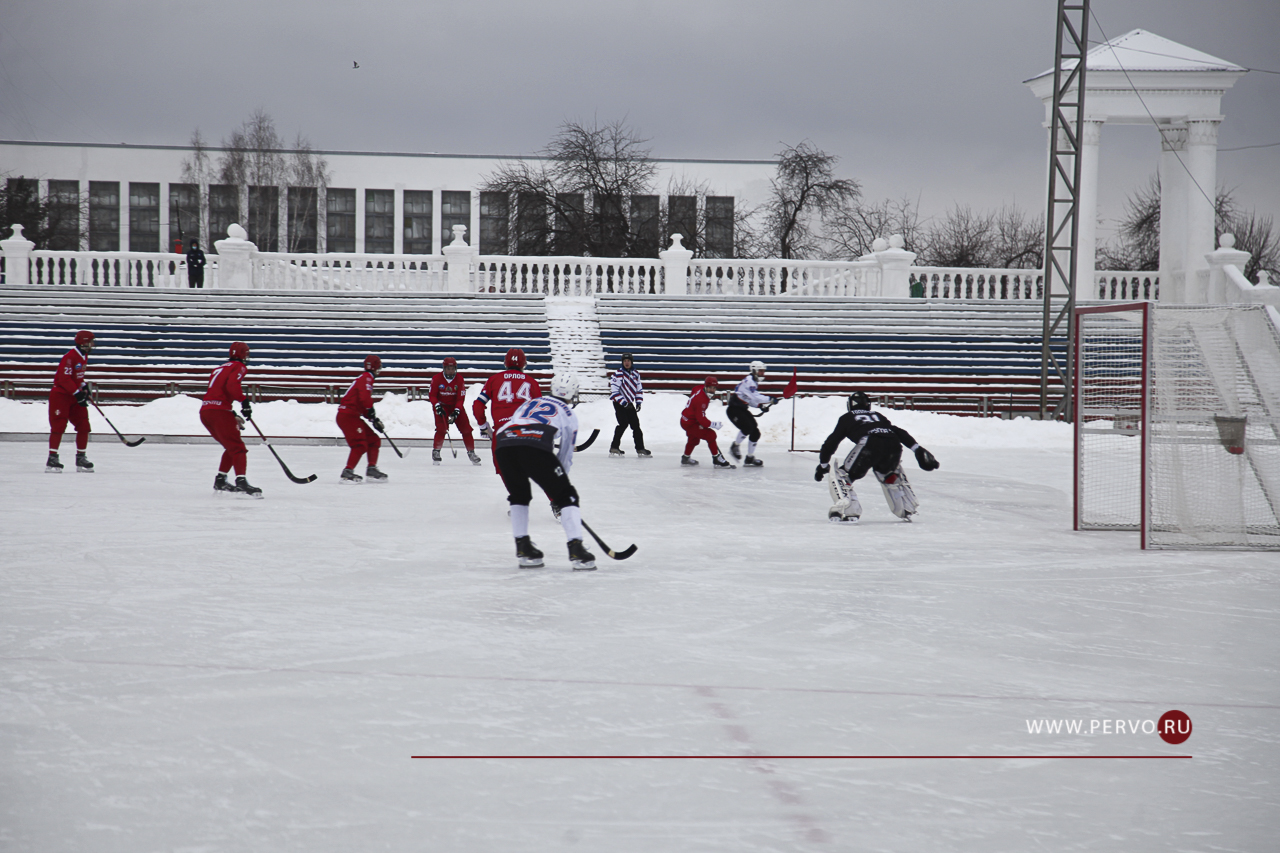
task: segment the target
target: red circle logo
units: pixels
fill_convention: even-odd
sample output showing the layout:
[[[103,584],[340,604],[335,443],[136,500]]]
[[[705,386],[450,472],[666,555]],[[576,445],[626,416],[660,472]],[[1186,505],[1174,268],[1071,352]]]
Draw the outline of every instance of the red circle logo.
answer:
[[[1192,732],[1192,722],[1187,714],[1179,710],[1169,710],[1158,720],[1157,731],[1160,737],[1167,743],[1176,745],[1185,742],[1190,736]]]

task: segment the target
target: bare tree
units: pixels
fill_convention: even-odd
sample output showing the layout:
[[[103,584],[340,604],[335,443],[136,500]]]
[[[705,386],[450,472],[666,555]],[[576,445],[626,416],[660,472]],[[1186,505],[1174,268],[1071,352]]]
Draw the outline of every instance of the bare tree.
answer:
[[[196,188],[190,204],[184,204],[182,199],[183,193],[178,193],[177,218],[177,230],[180,238],[186,240],[192,237],[198,237],[202,229],[202,211],[206,210],[208,205],[208,187],[213,177],[213,167],[206,143],[199,129],[195,128],[190,139],[191,154],[182,161],[182,182],[191,185]],[[205,240],[205,244],[212,244],[215,238],[223,235],[210,235]]]
[[[922,229],[916,205],[907,198],[898,200],[885,199],[875,204],[857,204],[839,209],[830,217],[827,230],[832,252],[836,256],[855,259],[871,252],[875,240],[897,234],[904,238],[904,249],[918,253],[922,238]]]
[[[1005,206],[996,211],[980,213],[967,206],[956,205],[941,218],[925,227],[920,238],[920,257],[925,265],[1009,269],[1039,269],[1042,263],[1044,236],[1043,217],[1031,217],[1018,206]]]
[[[860,199],[861,189],[858,181],[834,177],[838,158],[819,149],[807,139],[795,146],[786,147],[780,152],[776,175],[771,181],[770,197],[763,206],[761,236],[762,248],[771,256],[784,259],[829,256],[833,252],[826,234],[833,221],[839,220]]]
[[[544,161],[504,163],[484,179],[483,189],[515,200],[516,250],[522,254],[565,254],[601,257],[652,256],[651,238],[642,238],[640,230],[632,226],[630,212],[633,198],[651,196],[657,168],[642,136],[619,120],[602,125],[565,122],[543,151]]]

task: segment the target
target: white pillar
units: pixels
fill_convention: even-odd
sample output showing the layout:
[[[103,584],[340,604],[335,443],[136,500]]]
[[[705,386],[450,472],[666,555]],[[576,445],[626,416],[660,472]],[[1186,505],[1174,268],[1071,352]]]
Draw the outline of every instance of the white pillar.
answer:
[[[1184,267],[1187,271],[1188,288],[1198,277],[1198,271],[1209,269],[1205,256],[1215,249],[1216,160],[1218,128],[1221,118],[1204,120],[1192,120],[1188,122],[1187,142],[1183,157],[1187,172],[1193,181],[1188,187],[1185,253]],[[1204,299],[1193,299],[1198,302]]]
[[[1188,179],[1179,159],[1185,150],[1187,131],[1186,126],[1161,128],[1162,145],[1159,169],[1160,189],[1160,258],[1161,302],[1180,303],[1185,302],[1185,294],[1173,284],[1175,275],[1185,273],[1185,253]]]
[[[918,255],[904,249],[904,238],[897,233],[889,237],[888,248],[875,252],[874,256],[881,268],[881,290],[879,295],[884,298],[897,299],[906,299],[910,297],[910,268]]]
[[[398,255],[404,252],[403,234],[404,226],[404,197],[405,183],[395,183],[393,191],[393,253]]]
[[[470,269],[472,258],[472,248],[465,242],[466,226],[460,225],[454,225],[452,229],[454,235],[452,243],[442,249],[448,268],[448,291],[455,293],[471,292]]]
[[[432,190],[432,254],[441,254],[443,250],[441,230],[442,230],[442,192],[439,188]]]
[[[247,231],[236,222],[227,227],[228,236],[214,243],[218,256],[218,271],[217,286],[221,289],[249,290],[253,288],[253,268],[252,257],[258,247],[247,239]]]
[[[694,253],[682,245],[683,235],[673,233],[670,247],[659,252],[659,257],[663,262],[666,294],[689,294],[689,263]]]
[[[36,245],[22,236],[24,228],[21,224],[13,224],[11,238],[0,241],[0,249],[5,259],[5,283],[9,285],[26,285],[30,283],[29,272],[29,265],[30,255]]]
[[[1210,272],[1207,302],[1211,304],[1246,302],[1238,288],[1228,285],[1228,278],[1224,268],[1228,265],[1233,265],[1242,273],[1250,258],[1250,253],[1235,248],[1235,236],[1230,233],[1224,233],[1221,238],[1219,248],[1205,256]]]
[[[355,191],[356,200],[355,209],[355,254],[361,254],[365,252],[365,237],[366,225],[365,221],[366,189],[358,186]]]
[[[1082,137],[1080,141],[1081,173],[1080,184],[1077,190],[1078,219],[1077,264],[1075,288],[1077,299],[1090,297],[1090,293],[1096,295],[1095,277],[1097,237],[1097,214],[1099,155],[1102,121],[1085,120],[1083,124]]]

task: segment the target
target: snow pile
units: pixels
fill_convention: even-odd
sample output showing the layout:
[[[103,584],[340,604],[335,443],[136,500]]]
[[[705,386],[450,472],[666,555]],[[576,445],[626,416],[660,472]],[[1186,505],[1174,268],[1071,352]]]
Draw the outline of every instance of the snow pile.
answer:
[[[907,410],[882,409],[891,420],[929,447],[1070,448],[1071,426],[1063,423],[968,417]],[[200,401],[194,397],[183,395],[156,400],[141,406],[102,406],[117,429],[134,434],[205,435],[199,419]],[[335,421],[337,404],[303,403],[292,400],[255,404],[254,419],[268,435],[340,437]],[[795,448],[817,449],[846,409],[844,397],[805,397],[795,399]],[[378,413],[391,437],[428,438],[434,436],[434,416],[429,402],[408,400],[405,395],[388,394],[377,403]],[[682,393],[647,393],[639,416],[648,443],[682,443],[686,438],[678,423],[687,398]],[[48,433],[47,403],[0,399],[0,432]],[[759,420],[764,444],[791,446],[793,402],[784,401]],[[609,441],[616,423],[611,402],[604,398],[577,406],[583,436],[598,427]],[[723,403],[714,402],[708,411],[710,419],[722,421],[721,441],[731,440],[737,433],[725,415]],[[95,432],[111,431],[92,407],[89,414]],[[480,392],[480,382],[468,387],[468,419],[471,403]],[[633,446],[630,433],[623,440],[623,448]]]

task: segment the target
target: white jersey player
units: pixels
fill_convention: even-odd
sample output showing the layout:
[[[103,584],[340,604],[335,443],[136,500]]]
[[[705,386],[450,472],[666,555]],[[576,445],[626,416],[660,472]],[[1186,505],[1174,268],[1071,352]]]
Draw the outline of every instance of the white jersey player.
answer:
[[[749,411],[748,406],[758,406],[763,414],[775,403],[774,398],[760,393],[757,381],[765,376],[766,365],[758,360],[750,363],[750,372],[735,388],[734,392],[730,395],[726,411],[727,418],[740,429],[730,448],[730,452],[735,459],[741,459],[744,467],[758,467],[762,465],[761,461],[755,458],[755,449],[761,435],[755,416]],[[740,449],[740,445],[744,438],[748,440],[747,455],[743,460]]]
[[[558,376],[552,379],[550,396],[530,400],[519,407],[497,432],[494,439],[495,457],[507,490],[519,566],[524,569],[543,566],[543,553],[533,544],[529,535],[529,507],[532,497],[530,481],[537,483],[547,495],[559,517],[566,536],[571,565],[574,570],[595,570],[595,558],[582,544],[583,529],[578,494],[569,479],[579,423],[572,407],[576,402],[578,389],[576,378]]]

